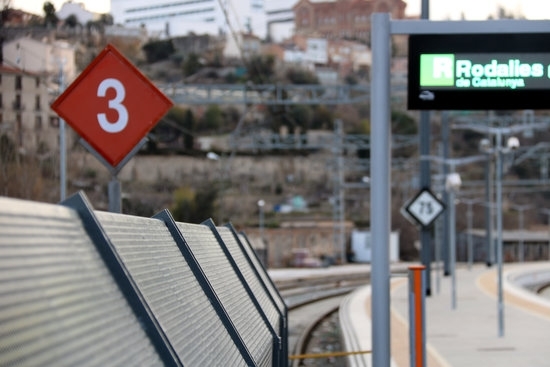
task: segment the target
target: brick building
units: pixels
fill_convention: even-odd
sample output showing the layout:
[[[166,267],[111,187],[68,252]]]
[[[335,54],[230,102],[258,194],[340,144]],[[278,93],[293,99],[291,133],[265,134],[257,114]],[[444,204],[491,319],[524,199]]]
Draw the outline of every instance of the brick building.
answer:
[[[299,0],[293,8],[294,13],[295,33],[298,35],[321,37],[331,40],[340,39],[348,39],[361,40],[369,42],[370,38],[371,18],[371,14],[375,12],[390,12],[392,19],[401,19],[405,18],[405,13],[406,3],[402,0]]]

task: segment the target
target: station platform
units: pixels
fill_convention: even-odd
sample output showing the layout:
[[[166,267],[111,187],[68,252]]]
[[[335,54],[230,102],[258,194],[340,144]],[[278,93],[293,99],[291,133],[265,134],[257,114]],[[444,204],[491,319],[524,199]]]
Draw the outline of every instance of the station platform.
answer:
[[[499,336],[497,288],[497,266],[488,267],[484,264],[474,264],[469,270],[465,264],[458,264],[456,268],[456,308],[452,308],[452,280],[450,276],[445,277],[432,268],[432,295],[426,298],[426,333],[427,367],[470,367],[474,366],[519,367],[550,367],[550,299],[538,296],[517,284],[514,279],[520,274],[550,273],[550,262],[535,262],[521,264],[504,264],[503,269],[503,289],[504,309],[503,336]],[[410,264],[392,264],[392,274],[404,274],[391,279],[390,299],[392,367],[410,367],[408,317],[408,280],[404,271]],[[372,350],[370,303],[371,291],[370,286],[365,286],[352,293],[341,307],[341,324],[343,321],[342,312],[346,313],[347,322],[353,330],[354,350]],[[274,280],[322,275],[331,272],[341,273],[350,272],[370,272],[370,265],[355,264],[325,269],[274,269],[269,271]],[[362,354],[353,358],[363,360],[350,366],[372,366],[371,354]]]
[[[432,282],[432,295],[426,298],[426,338],[427,360],[426,367],[459,367],[482,366],[515,367],[535,367],[550,366],[550,300],[536,295],[514,283],[512,279],[520,273],[536,272],[542,269],[550,271],[550,263],[538,263],[517,265],[503,265],[503,289],[504,309],[503,336],[499,336],[500,330],[498,319],[497,280],[497,266],[489,268],[484,265],[475,265],[469,269],[465,267],[457,267],[455,288],[456,292],[456,308],[452,308],[451,292],[453,287],[451,277],[439,277]],[[391,292],[391,343],[392,367],[410,367],[409,359],[408,304],[408,279],[392,279]],[[353,297],[364,297],[358,302],[354,302],[356,308],[364,308],[368,312],[370,304],[370,292],[361,291],[356,293]],[[371,338],[364,330],[357,330],[361,338]],[[362,345],[369,345],[371,340],[362,340]],[[437,280],[439,284],[439,290],[434,289]],[[364,365],[372,366],[367,360]]]

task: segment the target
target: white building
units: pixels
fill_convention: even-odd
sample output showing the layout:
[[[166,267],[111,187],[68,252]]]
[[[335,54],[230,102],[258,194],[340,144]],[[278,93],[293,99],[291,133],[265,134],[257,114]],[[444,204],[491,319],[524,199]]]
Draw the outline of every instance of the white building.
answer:
[[[20,151],[27,152],[32,152],[44,145],[52,151],[58,148],[59,122],[56,114],[49,108],[53,97],[52,92],[58,91],[62,75],[65,86],[71,83],[76,77],[75,50],[68,42],[61,40],[36,40],[29,37],[22,37],[3,44],[4,65],[0,65],[0,105],[1,109],[0,118],[0,135],[7,134],[16,144]]]
[[[267,23],[263,0],[189,0],[185,1],[171,0],[111,0],[111,13],[115,23],[132,28],[143,26],[152,34],[161,32],[164,37],[174,37],[187,35],[190,31],[196,34],[209,34],[213,35],[226,34],[233,32],[251,32],[262,39],[266,37],[267,31]],[[220,3],[224,4],[222,9]]]
[[[28,37],[24,37],[3,43],[3,49],[4,63],[9,66],[14,67],[23,71],[39,74],[45,74],[51,76],[59,76],[62,69],[65,83],[67,85],[75,78],[77,74],[75,58],[75,51],[74,47],[64,40],[57,40],[53,41],[45,39],[41,41]]]
[[[354,262],[365,263],[370,263],[372,259],[372,235],[370,231],[352,230],[351,246],[354,256]],[[391,231],[389,241],[389,258],[390,262],[398,262],[399,258],[400,236],[399,232]]]
[[[306,60],[314,64],[323,64],[323,65],[328,63],[328,42],[326,39],[318,38],[308,38],[306,41],[306,52],[305,56]]]
[[[49,106],[51,99],[47,84],[44,80],[43,76],[0,64],[0,76],[1,80],[0,87],[0,136],[5,135],[12,140],[20,153],[33,153],[46,147],[48,151],[54,151],[58,148],[59,120]]]
[[[299,0],[266,0],[265,9],[266,10],[267,24],[269,35],[272,41],[276,42],[280,42],[291,37],[294,33],[294,14],[293,7]]]
[[[235,33],[234,36],[228,36],[223,53],[224,57],[232,59],[242,59],[240,58],[248,59],[253,56],[261,53],[261,42],[259,38],[253,35],[248,34],[244,33]]]

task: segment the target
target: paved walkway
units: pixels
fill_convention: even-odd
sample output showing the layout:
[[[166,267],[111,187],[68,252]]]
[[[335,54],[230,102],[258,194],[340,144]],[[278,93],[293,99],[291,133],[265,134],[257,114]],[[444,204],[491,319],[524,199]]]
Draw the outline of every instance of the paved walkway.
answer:
[[[539,297],[515,285],[508,280],[513,274],[535,271],[542,268],[550,270],[550,262],[542,262],[517,265],[506,264],[503,268],[504,312],[504,336],[499,337],[497,290],[497,267],[488,268],[481,264],[473,266],[470,271],[465,266],[457,265],[456,282],[456,309],[451,308],[451,277],[438,277],[436,272],[432,270],[432,296],[426,298],[427,367],[550,367],[550,300]],[[408,296],[407,278],[392,278],[391,287],[391,339],[392,367],[409,367]],[[356,344],[352,350],[371,350],[370,297],[370,287],[364,287],[352,295],[348,310],[356,337]],[[325,269],[284,269],[271,271],[272,277],[278,279],[312,276],[329,272],[352,272],[369,270],[369,265],[352,265]],[[369,354],[361,357],[370,360]],[[367,360],[363,365],[372,366]]]
[[[440,291],[426,298],[426,325],[427,333],[428,367],[460,367],[483,366],[514,367],[550,367],[550,301],[540,299],[506,281],[504,283],[504,337],[499,337],[497,298],[496,266],[490,269],[483,265],[478,265],[469,270],[458,266],[456,276],[456,309],[451,308],[451,277],[440,277]],[[392,357],[395,367],[409,367],[408,330],[408,293],[406,280],[398,280],[392,283],[391,310]],[[504,265],[503,279],[507,280],[509,272],[526,270],[542,266],[550,267],[550,263],[549,264]]]

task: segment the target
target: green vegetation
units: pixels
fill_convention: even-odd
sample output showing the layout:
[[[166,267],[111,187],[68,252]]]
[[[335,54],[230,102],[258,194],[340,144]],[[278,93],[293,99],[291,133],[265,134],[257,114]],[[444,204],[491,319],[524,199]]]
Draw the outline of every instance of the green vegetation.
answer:
[[[43,6],[44,14],[44,25],[48,28],[54,28],[58,25],[59,20],[56,15],[56,10],[54,5],[50,2],[45,2]]]
[[[171,209],[171,213],[176,221],[191,223],[200,223],[210,218],[214,217],[215,202],[217,197],[217,190],[212,187],[204,186],[202,188],[196,191],[186,187],[177,189],[174,193],[174,203]]]
[[[152,63],[164,60],[168,60],[170,56],[174,54],[175,50],[171,40],[160,40],[154,41],[148,43],[143,46],[143,50],[145,53],[147,62]]]

